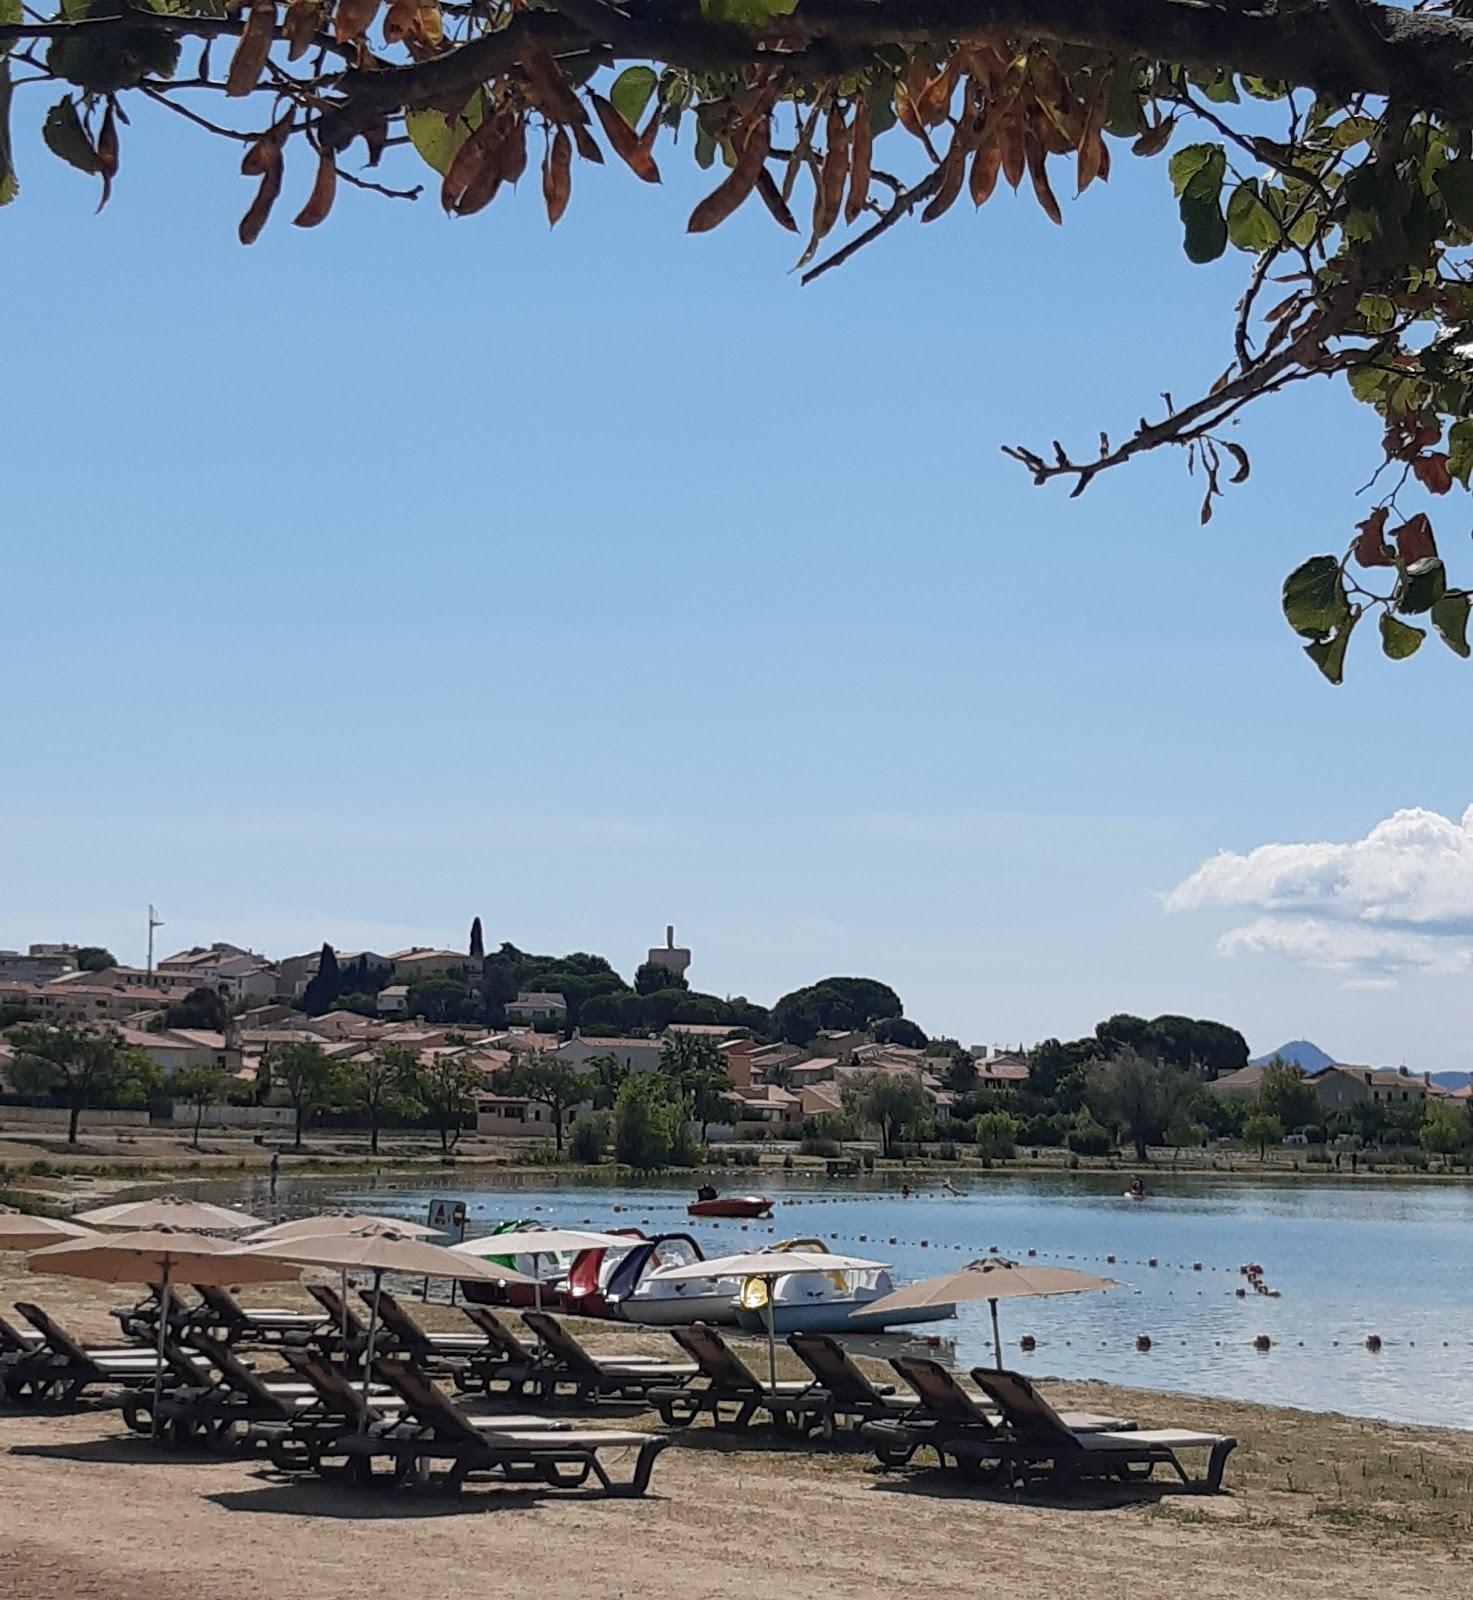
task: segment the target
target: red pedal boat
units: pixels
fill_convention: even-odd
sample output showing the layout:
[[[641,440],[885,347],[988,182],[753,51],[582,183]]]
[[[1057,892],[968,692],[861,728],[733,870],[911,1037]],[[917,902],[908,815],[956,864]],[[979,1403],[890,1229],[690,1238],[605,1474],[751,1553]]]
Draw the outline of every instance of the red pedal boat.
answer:
[[[687,1208],[688,1215],[695,1217],[735,1218],[765,1218],[770,1216],[774,1202],[770,1198],[754,1196],[702,1198],[690,1203]]]

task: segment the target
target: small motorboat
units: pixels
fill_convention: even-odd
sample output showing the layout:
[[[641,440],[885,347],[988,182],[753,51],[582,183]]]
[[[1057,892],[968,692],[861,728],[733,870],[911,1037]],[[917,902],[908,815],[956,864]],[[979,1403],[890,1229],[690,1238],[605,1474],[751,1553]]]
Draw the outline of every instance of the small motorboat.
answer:
[[[754,1196],[703,1196],[687,1205],[687,1213],[693,1217],[732,1218],[768,1218],[771,1214],[774,1202],[770,1198]]]
[[[670,1282],[652,1276],[658,1269],[684,1265],[705,1259],[698,1243],[687,1234],[665,1234],[637,1245],[621,1259],[608,1281],[604,1294],[612,1315],[626,1322],[655,1326],[683,1326],[699,1321],[709,1324],[735,1325],[737,1319],[736,1300],[742,1280],[728,1277]]]

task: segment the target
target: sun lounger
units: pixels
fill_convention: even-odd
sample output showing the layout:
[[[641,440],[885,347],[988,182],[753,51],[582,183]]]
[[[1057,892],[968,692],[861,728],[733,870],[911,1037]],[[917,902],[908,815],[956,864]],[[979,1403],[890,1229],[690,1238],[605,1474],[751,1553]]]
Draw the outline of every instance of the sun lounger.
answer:
[[[563,1324],[545,1312],[525,1311],[521,1319],[539,1338],[546,1352],[532,1372],[530,1382],[544,1399],[553,1398],[563,1387],[571,1387],[579,1399],[607,1396],[629,1399],[644,1399],[653,1389],[677,1386],[698,1374],[698,1366],[669,1362],[644,1356],[622,1355],[605,1358],[592,1356]]]
[[[141,1390],[123,1397],[122,1412],[128,1427],[174,1444],[189,1444],[217,1450],[246,1443],[253,1423],[288,1421],[302,1408],[315,1402],[316,1394],[310,1385],[292,1376],[263,1376],[244,1363],[228,1346],[198,1331],[191,1335],[193,1349],[186,1349],[171,1338],[164,1343],[164,1355],[179,1382],[160,1396],[157,1429],[154,1425],[153,1391]]]
[[[489,1307],[463,1303],[459,1309],[482,1333],[484,1340],[482,1353],[469,1357],[465,1364],[457,1366],[451,1376],[457,1390],[466,1393],[488,1393],[493,1386],[504,1385],[511,1394],[520,1394],[525,1390],[542,1363],[542,1357],[537,1349],[523,1343]]]
[[[874,1383],[836,1339],[826,1334],[796,1332],[788,1336],[788,1345],[814,1376],[817,1386],[804,1401],[820,1408],[822,1431],[827,1438],[846,1426],[856,1430],[861,1424],[878,1420],[904,1420],[916,1411],[918,1401],[914,1394],[897,1395],[894,1385]]]
[[[327,1314],[318,1333],[311,1339],[321,1347],[346,1349],[350,1352],[361,1352],[366,1343],[368,1330],[366,1324],[360,1320],[335,1287],[322,1282],[310,1282],[303,1285]]]
[[[488,1354],[488,1343],[484,1334],[432,1332],[423,1328],[391,1292],[381,1288],[378,1293],[378,1314],[382,1341],[379,1347],[386,1353],[396,1347],[408,1354],[420,1366],[444,1366]],[[371,1308],[376,1297],[371,1289],[360,1290],[360,1299]]]
[[[112,1308],[111,1315],[116,1319],[125,1338],[145,1344],[156,1344],[161,1291],[156,1285],[144,1299],[133,1305]],[[169,1319],[171,1331],[182,1332],[192,1325],[199,1312],[199,1306],[192,1306],[181,1297],[171,1295]]]
[[[892,1357],[890,1365],[916,1395],[918,1403],[907,1418],[872,1423],[863,1429],[863,1436],[884,1466],[905,1466],[922,1447],[938,1450],[945,1441],[968,1436],[989,1441],[1001,1439],[1005,1432],[1001,1412],[985,1406],[965,1388],[953,1373],[933,1359],[917,1357]],[[1068,1424],[1076,1431],[1127,1430],[1133,1425],[1126,1419],[1077,1412],[1068,1414]]]
[[[56,1401],[68,1404],[93,1386],[125,1387],[154,1382],[160,1368],[157,1353],[140,1347],[86,1348],[39,1306],[17,1301],[15,1308],[40,1336],[38,1344],[26,1352],[17,1353],[0,1365],[0,1395],[9,1403]]]
[[[279,1344],[290,1338],[310,1338],[318,1333],[331,1332],[325,1312],[243,1306],[227,1288],[201,1285],[197,1288],[201,1298],[201,1308],[193,1323],[227,1344]]]
[[[395,1426],[404,1420],[404,1402],[382,1385],[369,1385],[349,1376],[322,1353],[287,1347],[281,1354],[294,1376],[311,1390],[315,1402],[297,1408],[285,1423],[268,1421],[255,1424],[250,1431],[253,1442],[264,1443],[276,1468],[291,1472],[320,1470],[322,1451],[345,1433],[370,1431]]]
[[[26,1333],[18,1329],[5,1318],[0,1315],[0,1357],[25,1355],[40,1347],[42,1342],[39,1335]]]
[[[1085,1432],[1070,1426],[1066,1416],[1057,1413],[1024,1376],[1014,1372],[977,1368],[973,1377],[1002,1414],[1007,1434],[1016,1447],[1010,1463],[1013,1478],[1042,1475],[1056,1481],[1103,1477],[1135,1481],[1149,1479],[1157,1465],[1169,1465],[1184,1486],[1197,1492],[1219,1493],[1226,1459],[1238,1443],[1233,1437],[1181,1429]],[[1206,1469],[1200,1478],[1189,1475],[1180,1458],[1180,1451],[1204,1450],[1209,1454]],[[945,1448],[950,1452],[972,1453],[968,1440],[952,1441]]]
[[[699,1321],[687,1328],[670,1328],[671,1335],[695,1361],[699,1382],[651,1389],[647,1397],[667,1426],[688,1426],[704,1413],[709,1415],[717,1426],[743,1428],[763,1413],[780,1427],[798,1429],[801,1417],[813,1414],[802,1402],[816,1391],[817,1384],[781,1381],[774,1385],[758,1378],[715,1329]]]
[[[592,1475],[608,1495],[639,1496],[646,1491],[654,1460],[669,1442],[663,1436],[623,1431],[544,1427],[537,1431],[508,1426],[510,1418],[498,1419],[496,1428],[480,1426],[428,1380],[398,1362],[386,1359],[375,1363],[376,1372],[402,1393],[418,1391],[414,1406],[416,1421],[365,1433],[343,1434],[322,1452],[325,1459],[340,1458],[350,1479],[367,1484],[382,1478],[457,1491],[472,1475],[492,1474],[510,1482],[543,1484],[557,1488],[580,1488]],[[636,1452],[633,1471],[627,1479],[616,1481],[599,1455],[608,1450]],[[377,1462],[388,1462],[387,1474],[378,1473]]]

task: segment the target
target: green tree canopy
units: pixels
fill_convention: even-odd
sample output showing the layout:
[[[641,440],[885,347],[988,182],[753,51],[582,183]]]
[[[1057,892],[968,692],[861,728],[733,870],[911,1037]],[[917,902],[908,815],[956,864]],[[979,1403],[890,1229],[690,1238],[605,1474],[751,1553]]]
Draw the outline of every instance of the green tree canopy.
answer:
[[[223,997],[216,991],[201,985],[190,991],[182,1001],[172,1003],[165,1009],[164,1023],[167,1028],[178,1028],[208,1030],[224,1033],[229,1021],[229,1009]]]
[[[435,1055],[419,1063],[413,1080],[415,1097],[423,1106],[438,1130],[442,1149],[447,1154],[453,1149],[466,1122],[475,1112],[476,1098],[484,1085],[481,1069],[464,1057],[451,1055]]]
[[[1242,1130],[1242,1138],[1245,1143],[1257,1148],[1260,1161],[1265,1158],[1267,1146],[1280,1145],[1284,1137],[1284,1126],[1278,1117],[1258,1110],[1245,1119]]]
[[[117,958],[107,947],[93,946],[81,946],[76,950],[75,958],[78,969],[84,972],[95,973],[118,965]]]
[[[1254,1096],[1252,1109],[1256,1113],[1277,1119],[1283,1128],[1297,1130],[1307,1125],[1318,1125],[1324,1121],[1324,1114],[1313,1086],[1308,1083],[1302,1070],[1276,1057],[1265,1067]]]
[[[516,1062],[500,1076],[499,1083],[505,1093],[520,1096],[546,1107],[553,1116],[556,1149],[561,1154],[563,1147],[565,1118],[569,1110],[592,1098],[597,1088],[597,1080],[592,1072],[581,1072],[571,1063],[550,1052],[537,1052]]]
[[[885,1072],[876,1070],[853,1074],[844,1083],[841,1094],[845,1111],[858,1122],[879,1128],[884,1156],[892,1157],[901,1139],[920,1136],[931,1119],[931,1103],[918,1077],[904,1072]]]
[[[124,1050],[114,1033],[71,1025],[56,1026],[22,1025],[11,1030],[10,1041],[17,1054],[9,1074],[20,1093],[53,1096],[69,1109],[68,1143],[77,1143],[80,1115],[85,1110],[112,1106],[125,1099],[141,1099],[162,1081],[162,1073],[144,1053]]]
[[[169,1087],[175,1097],[186,1101],[194,1109],[193,1146],[199,1149],[203,1115],[206,1107],[223,1103],[234,1084],[234,1080],[223,1071],[210,1065],[199,1064],[179,1069],[170,1081]]]
[[[332,1104],[342,1091],[342,1082],[338,1067],[321,1046],[313,1043],[291,1043],[271,1048],[268,1053],[271,1081],[286,1092],[295,1112],[294,1147],[301,1148],[304,1132],[313,1114]]]
[[[928,1043],[927,1035],[916,1023],[902,1016],[883,1017],[873,1026],[873,1036],[876,1042],[896,1045],[907,1048],[924,1050]]]
[[[378,1155],[380,1131],[388,1115],[417,1116],[424,1110],[418,1095],[418,1063],[414,1052],[403,1046],[381,1042],[363,1059],[346,1063],[342,1073],[343,1086],[351,1103],[361,1110],[370,1126],[370,1154]]]
[[[783,1038],[800,1045],[808,1044],[820,1031],[834,1029],[867,1029],[872,1023],[902,1016],[903,1009],[899,996],[887,985],[873,979],[842,977],[831,977],[784,995],[772,1008],[772,1025]]]
[[[1148,1159],[1148,1145],[1162,1142],[1166,1131],[1194,1094],[1196,1084],[1183,1070],[1124,1046],[1090,1069],[1088,1096],[1092,1110],[1104,1122],[1114,1126],[1134,1145],[1136,1160],[1143,1162]]]

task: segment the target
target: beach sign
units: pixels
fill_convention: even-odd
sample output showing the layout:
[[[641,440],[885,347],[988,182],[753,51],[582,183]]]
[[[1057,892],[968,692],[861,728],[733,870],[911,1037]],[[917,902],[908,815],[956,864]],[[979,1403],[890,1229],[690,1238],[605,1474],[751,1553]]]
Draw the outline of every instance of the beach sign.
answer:
[[[427,1213],[427,1225],[441,1232],[453,1233],[458,1241],[464,1240],[467,1214],[466,1202],[452,1198],[438,1196],[431,1199]]]

